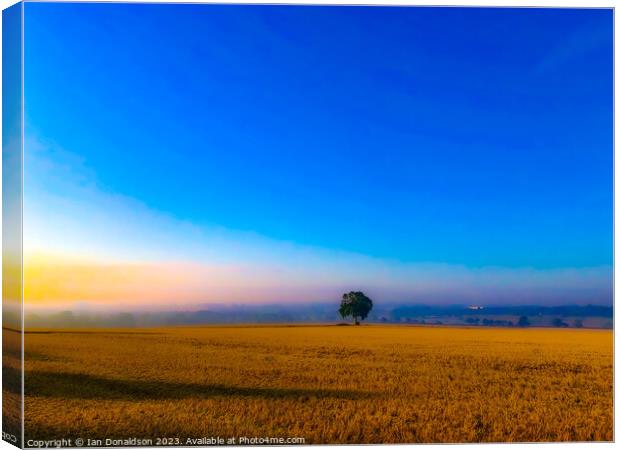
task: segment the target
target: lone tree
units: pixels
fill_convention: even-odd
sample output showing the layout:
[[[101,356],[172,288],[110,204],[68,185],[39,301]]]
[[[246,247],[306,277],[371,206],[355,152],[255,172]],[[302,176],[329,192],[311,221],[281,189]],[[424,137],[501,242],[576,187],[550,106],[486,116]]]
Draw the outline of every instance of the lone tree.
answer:
[[[362,292],[355,292],[351,291],[351,292],[343,294],[339,312],[343,319],[350,316],[354,319],[356,325],[359,325],[359,321],[363,320],[367,317],[373,306],[373,301]]]

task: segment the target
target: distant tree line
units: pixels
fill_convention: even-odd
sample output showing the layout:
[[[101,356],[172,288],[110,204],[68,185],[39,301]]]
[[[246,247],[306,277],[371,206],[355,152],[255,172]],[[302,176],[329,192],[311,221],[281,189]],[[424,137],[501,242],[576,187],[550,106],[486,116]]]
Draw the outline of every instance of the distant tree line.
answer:
[[[496,320],[484,318],[482,320],[478,317],[469,317],[465,319],[465,323],[472,325],[495,326],[515,326],[512,320]],[[558,328],[569,328],[570,324],[565,321],[561,318],[554,318],[551,323],[552,326]],[[529,316],[521,315],[517,321],[516,326],[521,327],[527,327],[532,326],[528,317]],[[572,323],[573,328],[583,328],[583,319],[575,319]]]
[[[497,320],[485,318],[481,320],[477,317],[474,318],[470,317],[464,321],[468,324],[488,326],[514,326],[513,321],[509,320],[503,320],[501,319]]]

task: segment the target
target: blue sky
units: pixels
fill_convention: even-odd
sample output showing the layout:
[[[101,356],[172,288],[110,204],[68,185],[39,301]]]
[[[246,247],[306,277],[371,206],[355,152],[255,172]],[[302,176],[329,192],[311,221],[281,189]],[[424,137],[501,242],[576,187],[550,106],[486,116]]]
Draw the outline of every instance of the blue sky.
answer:
[[[32,150],[25,157],[32,170],[30,205],[53,204],[43,197],[78,198],[93,208],[98,194],[137,203],[148,212],[134,220],[146,230],[153,228],[144,217],[152,213],[203,230],[225,230],[227,242],[260,240],[329,253],[345,253],[397,265],[447,265],[475,271],[490,267],[518,271],[605,270],[595,301],[610,301],[613,228],[612,10],[232,6],[27,3],[26,8],[25,51],[26,124]],[[256,261],[274,256],[272,251],[255,251]]]

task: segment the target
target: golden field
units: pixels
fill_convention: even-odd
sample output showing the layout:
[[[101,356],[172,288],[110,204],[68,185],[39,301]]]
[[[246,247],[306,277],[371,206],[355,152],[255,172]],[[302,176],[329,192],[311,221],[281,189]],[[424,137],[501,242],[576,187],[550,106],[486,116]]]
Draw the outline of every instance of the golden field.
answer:
[[[18,435],[21,440],[21,424],[22,420],[21,413],[22,408],[21,395],[21,342],[22,338],[21,333],[7,328],[3,328],[2,333],[2,353],[3,375],[2,381],[3,385],[2,408],[2,426],[3,432],[15,436],[15,440],[8,438],[5,440],[16,442]]]
[[[382,443],[613,440],[613,336],[609,330],[425,327],[365,325],[361,326],[226,326],[149,329],[73,330],[30,330],[25,337],[26,370],[25,439],[164,437],[181,439],[207,437],[303,437],[306,443]]]

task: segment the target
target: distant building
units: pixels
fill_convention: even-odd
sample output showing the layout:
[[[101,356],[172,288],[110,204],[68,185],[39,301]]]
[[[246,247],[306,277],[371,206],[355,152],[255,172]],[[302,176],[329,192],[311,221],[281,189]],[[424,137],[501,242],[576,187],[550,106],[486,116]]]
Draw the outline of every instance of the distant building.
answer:
[[[484,309],[484,307],[479,305],[472,305],[468,306],[468,309],[473,310],[480,310]]]

